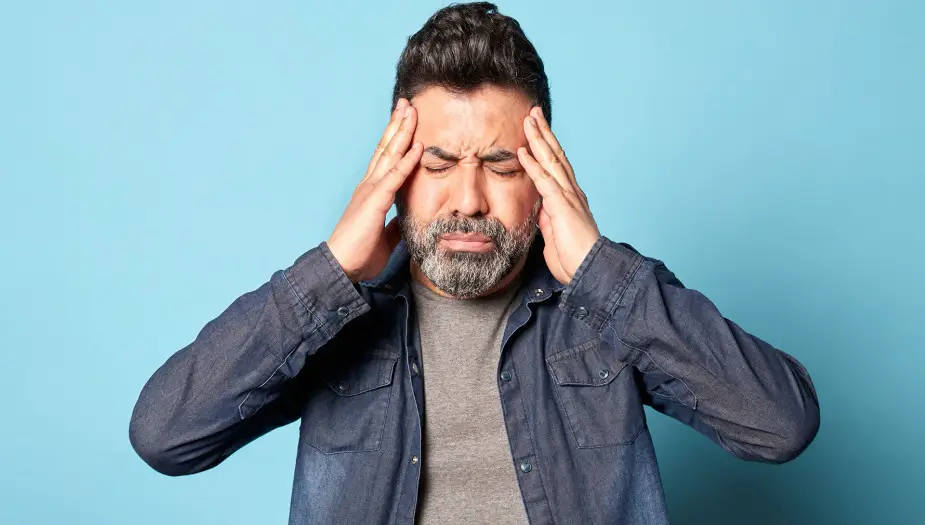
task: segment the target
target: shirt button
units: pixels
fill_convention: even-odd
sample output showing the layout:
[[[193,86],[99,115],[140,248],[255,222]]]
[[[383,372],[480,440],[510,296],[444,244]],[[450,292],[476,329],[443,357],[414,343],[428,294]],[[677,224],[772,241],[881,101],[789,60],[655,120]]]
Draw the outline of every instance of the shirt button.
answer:
[[[607,369],[603,369],[599,372],[599,376],[603,379],[605,379],[609,376],[609,372]]]
[[[345,382],[342,382],[337,385],[339,391],[343,392],[349,389],[349,384]]]
[[[526,473],[531,471],[532,467],[531,463],[527,461],[523,461],[520,465],[520,469],[524,472]]]
[[[413,455],[411,459],[412,464],[417,464],[419,460],[417,456],[415,455]]]
[[[511,373],[507,371],[503,371],[500,376],[503,381],[510,381],[512,377]]]
[[[337,312],[340,317],[346,317],[349,313],[349,309],[345,307],[341,306],[343,307],[338,308]]]
[[[537,288],[534,292],[536,296],[540,296],[544,294],[544,290],[541,288]]]
[[[411,366],[411,367],[413,374],[417,375],[419,371],[418,365],[417,364],[413,362]]]
[[[588,311],[585,307],[579,307],[577,311],[577,314],[580,319],[583,319],[587,317],[589,312]]]

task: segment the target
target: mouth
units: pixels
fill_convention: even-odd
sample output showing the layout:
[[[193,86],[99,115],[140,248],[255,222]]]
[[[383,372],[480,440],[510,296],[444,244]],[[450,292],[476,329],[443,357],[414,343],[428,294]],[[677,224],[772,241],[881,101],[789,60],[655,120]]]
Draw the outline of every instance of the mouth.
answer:
[[[456,233],[444,234],[440,236],[440,242],[450,250],[479,252],[490,250],[492,246],[493,242],[491,238],[481,234],[475,233],[466,234]]]

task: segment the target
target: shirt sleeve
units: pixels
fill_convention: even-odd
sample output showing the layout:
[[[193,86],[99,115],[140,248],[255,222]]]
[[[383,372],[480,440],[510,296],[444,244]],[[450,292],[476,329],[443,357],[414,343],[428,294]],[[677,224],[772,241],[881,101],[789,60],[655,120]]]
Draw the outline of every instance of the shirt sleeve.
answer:
[[[614,242],[602,235],[581,264],[565,291],[559,307],[599,332],[602,341],[617,349],[620,359],[633,365],[642,372],[646,403],[657,410],[691,426],[737,457],[749,460],[780,463],[793,459],[809,445],[818,431],[820,416],[817,394],[807,370],[795,358],[748,332],[721,314],[713,303],[699,291],[686,288],[661,260],[643,256],[628,244]]]
[[[298,258],[290,267],[275,272],[265,284],[240,296],[219,315],[204,326],[192,342],[169,357],[154,373],[143,387],[132,414],[129,431],[130,442],[142,459],[158,472],[173,476],[196,473],[214,467],[235,451],[262,434],[298,419],[301,405],[298,385],[299,375],[313,354],[330,340],[353,319],[369,311],[370,307],[343,271],[324,242]]]

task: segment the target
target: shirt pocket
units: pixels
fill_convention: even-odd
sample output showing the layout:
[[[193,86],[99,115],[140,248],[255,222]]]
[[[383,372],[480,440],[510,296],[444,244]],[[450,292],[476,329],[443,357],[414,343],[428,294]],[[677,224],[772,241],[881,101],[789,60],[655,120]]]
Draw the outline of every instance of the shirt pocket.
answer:
[[[392,385],[396,366],[399,356],[397,352],[382,350],[365,350],[351,355],[339,355],[318,365],[314,372],[315,381],[302,412],[301,435],[310,445],[326,453],[377,451],[381,448],[382,436],[389,412],[393,390]]]
[[[627,363],[618,361],[606,347],[602,349],[600,340],[595,339],[548,356],[546,362],[552,378],[554,394],[558,404],[567,419],[567,424],[579,448],[609,447],[631,444],[646,425],[644,410],[633,370]]]

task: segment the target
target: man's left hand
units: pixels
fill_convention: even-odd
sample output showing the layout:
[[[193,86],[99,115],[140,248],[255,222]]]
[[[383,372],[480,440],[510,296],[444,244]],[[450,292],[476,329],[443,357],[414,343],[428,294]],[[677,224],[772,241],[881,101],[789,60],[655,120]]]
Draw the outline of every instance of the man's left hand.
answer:
[[[539,107],[535,107],[524,121],[524,128],[532,154],[522,146],[517,152],[519,161],[533,181],[543,201],[538,218],[538,224],[545,241],[544,258],[553,276],[563,284],[568,284],[583,260],[601,235],[591,213],[586,196],[577,184],[573,170],[563,151]]]

